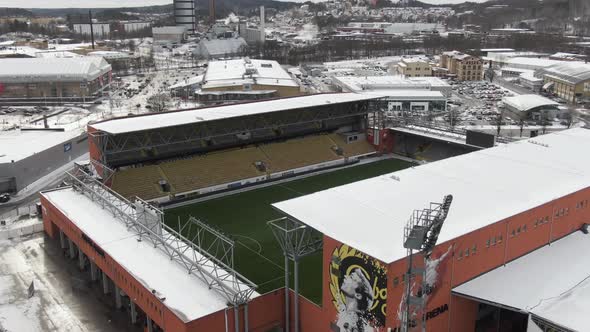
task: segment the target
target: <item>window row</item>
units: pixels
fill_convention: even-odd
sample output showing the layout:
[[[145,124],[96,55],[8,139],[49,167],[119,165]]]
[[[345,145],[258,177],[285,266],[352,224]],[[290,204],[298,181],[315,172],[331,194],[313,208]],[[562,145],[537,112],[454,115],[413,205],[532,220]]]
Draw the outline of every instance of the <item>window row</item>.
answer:
[[[588,207],[588,200],[582,200],[584,201],[577,202],[576,205],[576,209],[580,209]]]

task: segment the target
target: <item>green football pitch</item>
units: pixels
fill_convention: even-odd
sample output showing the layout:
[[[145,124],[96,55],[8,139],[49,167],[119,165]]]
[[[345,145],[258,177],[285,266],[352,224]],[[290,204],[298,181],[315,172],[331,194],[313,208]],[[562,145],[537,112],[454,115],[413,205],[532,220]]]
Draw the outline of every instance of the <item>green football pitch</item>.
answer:
[[[258,285],[258,293],[265,293],[284,286],[284,256],[269,227],[267,221],[281,217],[280,213],[271,207],[272,203],[278,202],[345,184],[388,173],[413,166],[411,163],[395,159],[388,159],[368,164],[360,165],[284,183],[227,196],[168,210],[165,213],[166,222],[173,226],[177,224],[178,218],[185,220],[192,216],[214,226],[233,238],[236,242],[234,257],[235,267],[237,271]],[[322,253],[319,252],[304,258],[300,261],[300,290],[302,295],[320,305],[322,290]],[[290,272],[294,271],[291,265]]]

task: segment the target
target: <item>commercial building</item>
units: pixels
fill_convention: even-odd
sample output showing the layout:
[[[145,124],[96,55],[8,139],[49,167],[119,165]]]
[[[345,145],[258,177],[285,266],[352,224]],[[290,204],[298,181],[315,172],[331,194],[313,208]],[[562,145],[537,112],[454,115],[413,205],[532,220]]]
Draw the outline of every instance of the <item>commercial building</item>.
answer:
[[[210,61],[202,83],[202,91],[207,92],[266,91],[273,91],[276,95],[281,97],[296,96],[301,94],[299,85],[281,66],[277,61],[265,60],[243,58],[241,59],[214,61]]]
[[[561,63],[547,67],[537,72],[537,76],[543,77],[544,81],[544,85],[543,88],[548,91],[552,91],[554,94],[567,101],[573,103],[586,98],[590,98],[590,64],[579,62],[561,62]]]
[[[333,83],[340,91],[379,96],[387,102],[387,110],[397,116],[403,116],[412,114],[416,116],[427,116],[437,113],[446,111],[447,107],[447,98],[452,93],[452,89],[450,85],[439,78],[433,77],[416,77],[406,78],[399,76],[367,76],[363,77],[355,76],[337,76],[332,78]]]
[[[552,100],[536,94],[527,94],[523,95],[519,95],[511,97],[504,97],[502,100],[505,110],[511,113],[512,117],[516,119],[529,120],[540,120],[544,114],[547,119],[552,119],[558,114],[558,103]]]
[[[542,88],[544,80],[541,78],[534,76],[534,72],[524,72],[519,75],[519,83],[524,87],[534,92],[540,92]]]
[[[195,0],[173,0],[174,12],[174,18],[176,26],[184,27],[187,33],[191,34],[195,32],[196,28],[195,4]]]
[[[0,192],[16,193],[40,178],[56,170],[71,161],[79,157],[88,151],[88,142],[86,133],[81,130],[39,129],[18,129],[0,132]]]
[[[448,77],[454,77],[458,80],[463,81],[478,81],[482,80],[483,74],[483,61],[481,58],[473,56],[456,51],[449,52],[445,52],[441,55],[440,62],[440,67],[448,69]]]
[[[384,76],[336,76],[332,77],[332,84],[342,91],[347,92],[354,92],[388,90],[424,90],[437,91],[441,93],[445,96],[450,96],[452,93],[452,87],[445,81],[436,77],[406,77],[386,75]]]
[[[5,59],[0,62],[0,102],[4,103],[13,102],[42,103],[85,102],[90,102],[102,96],[102,92],[109,89],[111,82],[111,67],[102,57],[78,57],[74,58],[25,58]]]
[[[411,58],[403,58],[397,65],[397,70],[399,74],[408,77],[417,77],[432,76],[432,69],[430,64],[426,60]]]
[[[401,331],[403,318],[410,308],[408,324],[418,330],[425,324],[427,331],[547,331],[547,325],[559,331],[585,330],[590,322],[586,309],[588,304],[588,259],[584,253],[590,246],[590,236],[586,228],[590,219],[590,156],[580,150],[590,139],[590,130],[572,129],[458,156],[273,204],[289,220],[301,227],[308,226],[323,234],[323,294],[321,307],[305,308],[308,319],[302,320],[304,331],[345,330],[345,326],[360,326],[359,330]],[[453,197],[442,227],[437,229],[427,252],[415,252],[410,264],[405,238],[412,239],[413,224],[407,221],[413,216],[428,213],[432,217],[444,207],[430,202],[440,202],[447,194]],[[414,275],[407,276],[411,264]],[[569,255],[577,255],[575,259],[565,259]]]
[[[161,44],[175,43],[179,43],[186,39],[187,30],[185,26],[168,26],[164,27],[153,27],[152,32],[154,43]]]

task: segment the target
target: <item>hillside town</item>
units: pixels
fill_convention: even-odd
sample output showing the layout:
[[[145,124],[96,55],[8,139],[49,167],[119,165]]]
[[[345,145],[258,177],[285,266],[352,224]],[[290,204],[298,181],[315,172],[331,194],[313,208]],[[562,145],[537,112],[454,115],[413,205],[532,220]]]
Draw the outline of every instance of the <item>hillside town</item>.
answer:
[[[590,304],[589,262],[587,255],[571,260],[561,258],[588,249],[590,160],[584,148],[590,141],[590,2],[582,0],[499,0],[454,3],[408,0],[337,0],[297,2],[266,0],[170,0],[154,6],[101,8],[98,3],[69,8],[0,7],[0,267],[0,331],[133,331],[339,332],[482,331],[530,332],[585,331],[590,323],[584,304]],[[529,280],[552,274],[545,285]],[[546,273],[548,267],[567,273]]]

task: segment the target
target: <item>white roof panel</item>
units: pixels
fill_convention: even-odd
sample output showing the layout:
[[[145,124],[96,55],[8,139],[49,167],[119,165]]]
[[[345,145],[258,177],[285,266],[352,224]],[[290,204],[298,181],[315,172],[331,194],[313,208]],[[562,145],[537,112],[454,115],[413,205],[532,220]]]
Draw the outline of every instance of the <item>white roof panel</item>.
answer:
[[[579,146],[590,144],[590,131],[585,129],[571,129],[538,137],[533,140],[521,141],[471,153],[411,168],[273,204],[276,208],[332,238],[349,245],[384,262],[389,263],[405,257],[407,252],[403,247],[403,228],[414,210],[423,208],[431,202],[440,202],[444,195],[450,194],[454,196],[453,204],[439,238],[440,243],[450,240],[547,202],[559,197],[590,186],[590,154],[579,153]]]
[[[542,96],[534,94],[527,94],[523,95],[518,95],[511,97],[505,97],[501,100],[506,104],[518,110],[524,112],[536,108],[546,106],[558,106],[559,104],[552,100]]]
[[[211,289],[193,274],[188,274],[186,269],[147,241],[138,242],[132,231],[129,231],[123,222],[116,219],[111,213],[104,209],[84,195],[76,192],[70,188],[66,188],[41,193],[45,197],[63,213],[83,232],[99,245],[111,258],[117,262],[149,290],[155,289],[161,295],[166,298],[163,304],[177,314],[185,323],[221,310],[227,307],[224,297]]]
[[[454,288],[453,292],[531,313],[567,328],[578,331],[585,331],[590,325],[590,317],[587,310],[590,305],[590,258],[587,254],[590,250],[590,236],[578,231],[530,253],[507,264]],[[548,265],[552,271],[559,271],[559,273],[548,273]],[[567,257],[572,259],[563,259]]]
[[[298,85],[288,73],[280,65],[277,61],[252,59],[236,59],[232,60],[210,61],[204,79],[203,89],[208,89],[218,87],[248,84],[271,85],[297,87]],[[247,70],[254,72],[250,75]]]
[[[243,116],[275,112],[331,104],[335,104],[367,100],[378,98],[378,96],[367,96],[351,93],[329,93],[277,99],[264,101],[211,107],[191,110],[166,112],[155,114],[149,114],[140,116],[116,118],[97,123],[90,125],[95,129],[112,134],[118,134],[180,125]]]

